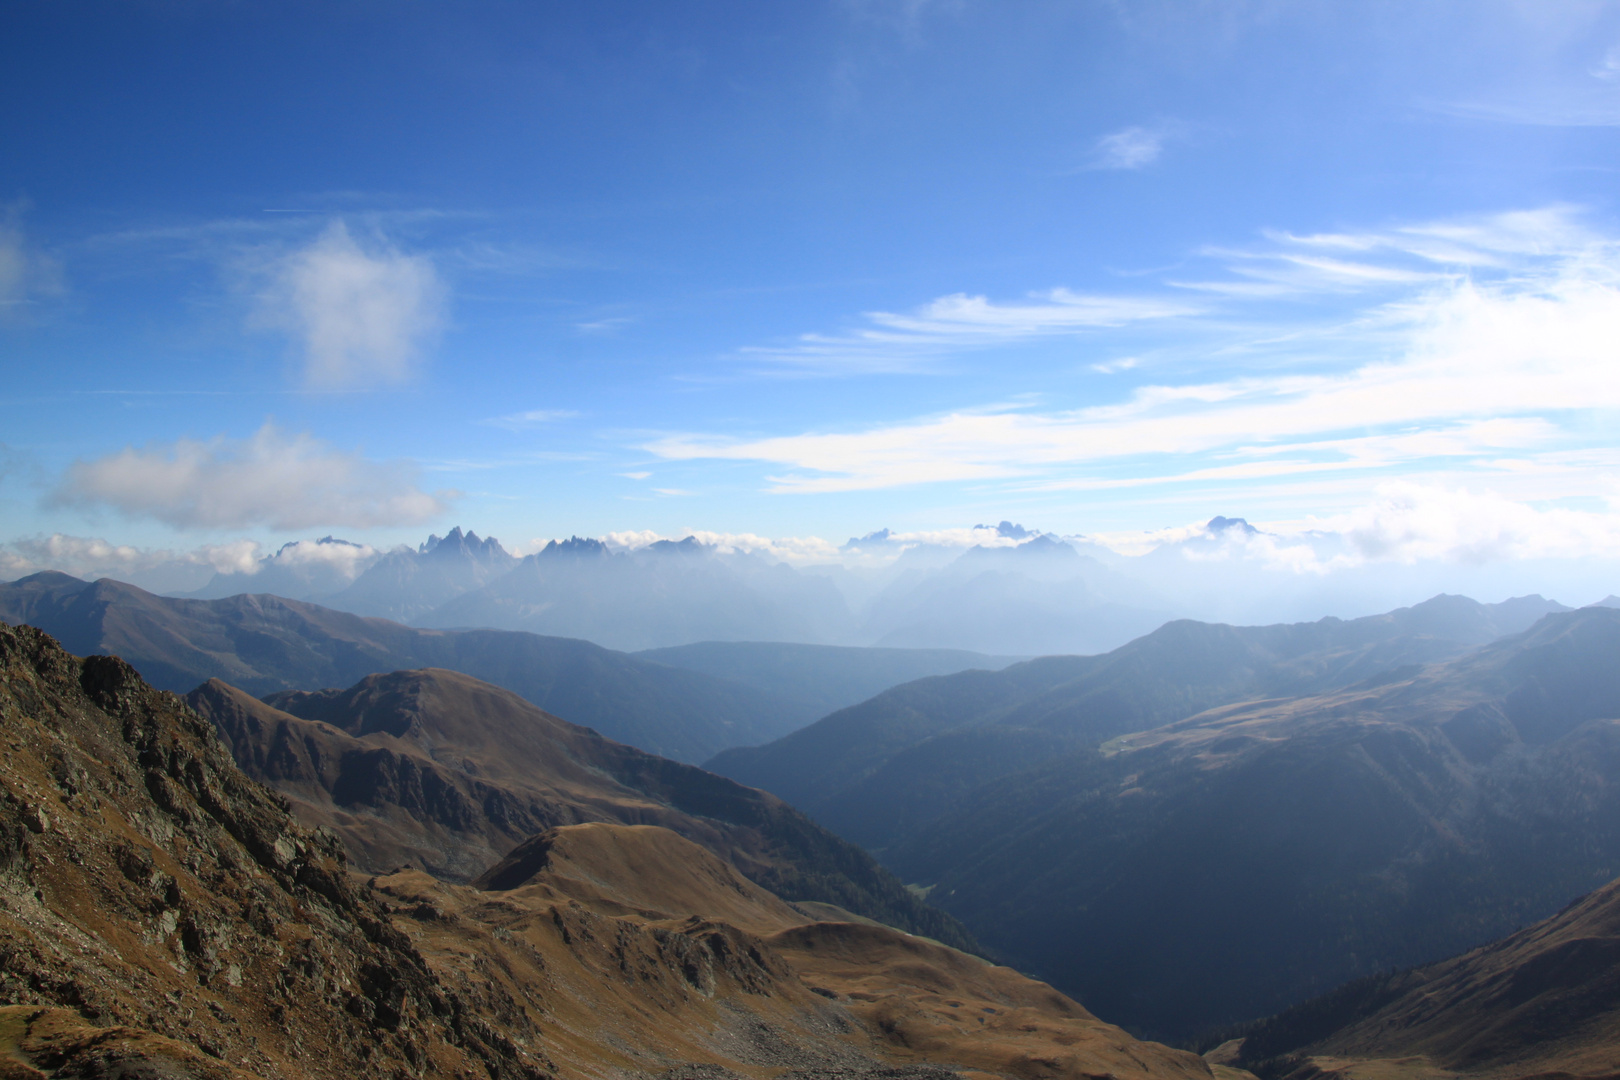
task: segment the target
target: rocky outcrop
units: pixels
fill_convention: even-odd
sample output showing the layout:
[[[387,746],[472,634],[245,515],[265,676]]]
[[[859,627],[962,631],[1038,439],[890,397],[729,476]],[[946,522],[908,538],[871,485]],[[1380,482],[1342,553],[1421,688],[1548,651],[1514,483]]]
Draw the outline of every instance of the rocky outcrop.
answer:
[[[73,658],[37,629],[0,627],[0,937],[0,1004],[31,1008],[7,1011],[0,1023],[28,1061],[47,1062],[40,1024],[56,1024],[50,1007],[66,1008],[132,1055],[174,1060],[152,1075],[230,1075],[236,1069],[267,1076],[322,1077],[434,1073],[445,1076],[539,1078],[550,1070],[543,1054],[523,1049],[442,984],[378,905],[352,883],[338,838],[298,826],[283,799],[241,774],[206,722],[174,695],[149,688],[126,663],[111,657]]]

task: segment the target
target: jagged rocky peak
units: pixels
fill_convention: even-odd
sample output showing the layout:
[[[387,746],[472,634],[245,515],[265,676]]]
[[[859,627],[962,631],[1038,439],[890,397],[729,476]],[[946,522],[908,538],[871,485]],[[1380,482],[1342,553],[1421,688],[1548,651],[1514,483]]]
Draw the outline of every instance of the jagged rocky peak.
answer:
[[[292,541],[285,543],[277,550],[276,556],[307,543],[319,546],[329,546],[359,548],[363,546],[352,541],[328,535],[312,541]]]
[[[539,554],[540,556],[605,557],[611,553],[603,541],[592,538],[584,538],[572,536],[563,541],[551,540]]]
[[[1243,518],[1237,517],[1233,518],[1217,515],[1207,523],[1206,528],[1211,534],[1218,535],[1224,534],[1228,531],[1234,529],[1245,535],[1256,535],[1260,532]]]
[[[892,532],[888,527],[868,533],[861,537],[852,537],[838,550],[846,552],[860,552],[863,548],[884,549],[891,545]]]
[[[709,546],[697,540],[695,536],[690,535],[680,541],[660,540],[648,546],[646,550],[659,555],[685,555],[702,554],[709,551]]]
[[[973,527],[977,530],[992,530],[1002,537],[1022,541],[1042,535],[1039,530],[1031,530],[1007,520],[1002,520],[995,526],[979,524]]]
[[[1045,534],[1033,533],[1030,539],[1024,540],[1012,547],[988,547],[976,545],[963,554],[963,559],[972,561],[1010,557],[1024,559],[1073,558],[1078,560],[1078,553],[1069,544]]]
[[[512,557],[492,535],[481,540],[475,532],[469,531],[464,533],[458,525],[442,538],[431,534],[426,542],[419,546],[418,554],[443,556],[457,554],[479,559],[489,559],[494,558],[507,559]]]

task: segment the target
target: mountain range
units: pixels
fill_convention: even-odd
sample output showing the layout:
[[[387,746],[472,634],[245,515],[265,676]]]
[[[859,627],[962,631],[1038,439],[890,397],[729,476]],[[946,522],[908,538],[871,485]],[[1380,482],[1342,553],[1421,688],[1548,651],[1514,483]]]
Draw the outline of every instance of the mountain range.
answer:
[[[243,775],[202,717],[113,657],[74,658],[38,629],[0,627],[0,902],[0,1069],[7,1078],[81,1077],[222,1080],[435,1076],[500,1080],[643,1075],[685,1080],[846,1077],[850,1080],[949,1080],[958,1068],[993,1077],[1211,1080],[1220,1069],[1189,1053],[1135,1040],[1044,985],[951,948],[818,905],[797,906],[761,888],[709,851],[660,826],[598,822],[550,828],[528,839],[473,883],[456,886],[409,867],[370,877],[348,871],[338,837],[297,825],[282,797]]]
[[[329,828],[343,839],[352,863],[366,873],[381,873],[410,862],[444,880],[464,882],[476,877],[530,836],[557,826],[600,821],[661,826],[702,844],[753,880],[793,899],[825,902],[962,947],[976,947],[956,922],[921,903],[865,852],[818,827],[775,797],[692,767],[638,750],[552,716],[510,692],[455,672],[430,669],[369,676],[347,690],[283,691],[262,701],[215,679],[187,694],[186,703],[212,723],[243,772],[285,794],[304,824]]]
[[[883,860],[995,949],[1136,1032],[1183,1039],[1207,1027],[1271,1013],[1349,979],[1456,953],[1541,918],[1620,871],[1620,610],[1595,607],[1546,616],[1529,629],[1445,662],[1391,672],[1326,692],[1239,702],[1052,758],[959,794],[946,812],[887,846]]]
[[[1002,662],[973,654],[750,645],[716,645],[639,658],[581,641],[516,632],[423,630],[271,596],[247,594],[207,601],[161,597],[110,579],[91,583],[47,571],[0,587],[0,621],[38,625],[80,655],[104,652],[122,656],[158,687],[182,693],[213,677],[255,693],[348,686],[368,674],[429,666],[461,671],[506,687],[541,707],[651,752],[695,763],[728,746],[768,740],[875,690],[929,672]],[[738,679],[711,672],[716,663],[736,662]]]
[[[1000,656],[1099,651],[1121,644],[1172,617],[1172,604],[1140,581],[1121,574],[1063,541],[1003,521],[993,536],[1016,544],[954,549],[919,544],[905,547],[890,566],[853,569],[830,565],[796,569],[766,556],[705,544],[692,537],[626,549],[583,537],[556,541],[519,560],[493,539],[457,529],[412,548],[382,552],[329,537],[285,546],[246,572],[221,573],[188,598],[215,599],[242,593],[269,593],[349,612],[435,628],[494,628],[578,638],[630,652],[713,641],[761,641],[978,651]]]
[[[414,1074],[505,1077],[650,1073],[677,1080],[755,1077],[947,1080],[952,1070],[1030,1080],[1091,1077],[1282,1078],[1612,1076],[1620,1021],[1620,791],[1620,609],[1549,613],[1526,629],[1426,666],[1395,665],[1343,686],[1373,646],[1529,619],[1535,602],[1493,607],[1444,598],[1310,649],[1271,647],[1276,679],[1328,680],[1330,689],[1240,701],[1085,747],[975,789],[884,856],[921,886],[911,889],[770,795],[613,742],[466,675],[431,669],[370,675],[347,689],[253,695],[214,680],[181,700],[152,690],[121,660],[70,657],[38,630],[0,628],[0,791],[0,1052],[17,1076],[285,1077]],[[1294,1006],[1228,1031],[1204,1058],[1143,1041],[1095,1018],[1129,1017],[1135,1030],[1187,1031],[1209,1017],[1254,1016],[1268,997]],[[1054,988],[891,925],[973,944],[916,894],[962,914],[1000,953],[1080,987],[1084,1007]],[[1446,960],[1389,975],[1402,953],[1449,955],[1549,913],[1544,922]]]
[[[1321,691],[1387,675],[1394,670],[1454,656],[1530,625],[1544,614],[1569,610],[1554,602],[1531,596],[1486,606],[1464,597],[1439,596],[1416,606],[1361,619],[1251,628],[1175,621],[1104,655],[1043,657],[996,671],[968,671],[897,686],[762,747],[730,749],[710,760],[705,767],[780,795],[841,834],[879,851],[946,811],[967,791],[1065,752],[1091,747],[1117,735],[1154,728],[1226,702]]]
[[[464,593],[479,589],[509,572],[519,562],[493,538],[480,539],[475,533],[464,533],[458,526],[443,538],[433,535],[416,551],[398,550],[383,555],[350,585],[324,599],[326,606],[363,615],[383,617],[400,622],[409,622],[432,611]]]

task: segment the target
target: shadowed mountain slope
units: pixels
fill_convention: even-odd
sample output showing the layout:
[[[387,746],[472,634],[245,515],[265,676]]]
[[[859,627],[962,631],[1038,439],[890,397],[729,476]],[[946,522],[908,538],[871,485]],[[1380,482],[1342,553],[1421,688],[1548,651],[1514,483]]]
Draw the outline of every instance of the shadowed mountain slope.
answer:
[[[270,596],[244,595],[205,601],[161,597],[108,578],[92,583],[49,571],[0,586],[0,620],[40,626],[78,654],[105,652],[123,657],[157,687],[182,693],[213,677],[260,695],[282,690],[346,686],[373,672],[433,666],[461,671],[505,687],[541,707],[652,752],[695,762],[726,746],[772,737],[789,729],[781,718],[798,711],[777,697],[740,684],[627,656],[583,641],[499,631],[428,631]]]
[[[233,1080],[427,1076],[472,1080],[637,1076],[725,1080],[840,1076],[853,1080],[950,1080],[956,1067],[1027,1080],[1078,1080],[1108,1074],[1127,1080],[1211,1080],[1211,1068],[1194,1055],[1134,1040],[1043,985],[975,958],[883,927],[816,922],[739,876],[732,867],[662,828],[592,825],[552,830],[527,847],[535,867],[505,892],[479,892],[409,870],[364,882],[347,872],[334,838],[296,826],[281,799],[238,771],[205,722],[171,694],[154,691],[115,657],[72,658],[37,629],[0,627],[0,931],[0,1072],[5,1078],[88,1077],[134,1080]]]
[[[866,648],[769,642],[703,642],[695,644],[637,652],[635,657],[735,681],[772,694],[802,709],[789,719],[806,724],[893,687],[916,679],[974,669],[999,670],[1017,658],[946,649]]]
[[[345,691],[284,692],[263,703],[216,680],[196,689],[186,699],[213,723],[245,772],[282,790],[310,823],[328,825],[343,837],[357,866],[376,873],[410,861],[451,880],[470,880],[529,836],[556,825],[598,821],[662,825],[714,851],[753,880],[789,899],[827,902],[908,930],[972,949],[972,941],[953,920],[919,902],[865,852],[827,832],[775,797],[699,769],[657,757],[560,720],[505,690],[454,672],[430,669],[370,676]]]
[[[1530,630],[1412,674],[1315,696],[1247,702],[1120,738],[979,787],[935,822],[887,851],[884,859],[908,880],[932,886],[929,899],[957,915],[989,945],[1133,1030],[1177,1037],[1276,1010],[1361,975],[1453,954],[1545,916],[1620,870],[1620,610],[1588,608],[1546,617]]]
[[[1620,1073],[1620,883],[1617,879],[1577,901],[1554,916],[1489,945],[1427,967],[1363,979],[1242,1029],[1242,1043],[1228,1051],[1238,1062],[1272,1075],[1359,1072],[1400,1058],[1433,1069],[1507,1078],[1551,1074],[1602,1076]]]
[[[1269,696],[1310,693],[1387,675],[1398,668],[1452,657],[1503,635],[1522,630],[1546,613],[1568,609],[1535,596],[1485,606],[1463,597],[1439,596],[1413,607],[1355,620],[1325,619],[1312,623],[1243,628],[1178,620],[1102,656],[1040,658],[995,672],[970,671],[899,686],[762,747],[729,749],[709,761],[707,768],[772,791],[847,837],[876,849],[888,846],[930,821],[970,789],[1068,751],[1090,746],[1121,734],[1150,729],[1220,704]]]

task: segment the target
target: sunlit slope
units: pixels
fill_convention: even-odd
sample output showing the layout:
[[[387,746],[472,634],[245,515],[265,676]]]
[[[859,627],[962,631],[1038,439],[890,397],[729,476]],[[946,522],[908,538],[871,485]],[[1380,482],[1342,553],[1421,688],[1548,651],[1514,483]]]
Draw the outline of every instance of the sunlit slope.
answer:
[[[665,828],[598,823],[550,829],[527,842],[490,875],[511,878],[499,892],[446,884],[417,869],[369,879],[345,870],[341,848],[330,835],[301,829],[278,796],[239,772],[205,720],[112,657],[73,658],[37,629],[0,627],[0,788],[0,993],[0,1070],[8,1077],[137,1077],[167,1080],[336,1080],[369,1075],[527,1080],[648,1076],[763,1079],[821,1073],[856,1080],[948,1080],[956,1071],[1023,1079],[1211,1080],[1211,1069],[1196,1055],[1136,1041],[1040,983],[957,951],[874,924],[820,924],[741,875],[733,865]]]
[[[454,672],[430,669],[370,676],[344,691],[282,692],[266,704],[215,680],[197,689],[186,699],[213,722],[244,771],[286,793],[307,821],[330,826],[343,837],[355,863],[371,873],[410,863],[452,880],[470,880],[531,835],[557,825],[593,821],[662,825],[701,844],[787,899],[826,901],[883,921],[964,945],[971,943],[956,923],[918,901],[864,851],[828,832],[776,798],[697,768],[651,755],[555,717],[503,689]]]
[[[331,1078],[401,1074],[536,1080],[552,1072],[533,1026],[517,1015],[498,1027],[483,1021],[480,1001],[438,981],[378,903],[345,872],[341,847],[332,838],[300,828],[276,794],[242,775],[205,722],[172,695],[152,690],[129,666],[111,657],[74,658],[34,628],[0,627],[0,790],[0,1002],[0,1066],[8,1077]]]
[[[738,875],[730,865],[659,827],[590,824],[559,828],[531,839],[471,888],[441,885],[418,873],[381,878],[377,886],[406,904],[432,908],[410,932],[433,968],[462,969],[457,958],[470,952],[491,957],[499,984],[543,1016],[556,1054],[601,1068],[648,1068],[648,1044],[675,1059],[753,1071],[796,1064],[857,1073],[880,1062],[892,1066],[938,1064],[1000,1076],[1081,1078],[1087,1076],[1208,1078],[1207,1065],[1191,1054],[1137,1041],[1043,984],[974,957],[882,926],[816,922]],[[568,995],[545,992],[566,979]]]
[[[959,916],[989,944],[1132,1030],[1178,1035],[1271,1012],[1360,975],[1456,953],[1549,914],[1620,870],[1620,610],[1593,608],[1546,617],[1529,631],[1411,675],[1309,697],[1264,700],[1229,706],[1079,752],[977,789],[927,829],[890,849],[884,858],[907,880],[936,886],[929,898]]]

